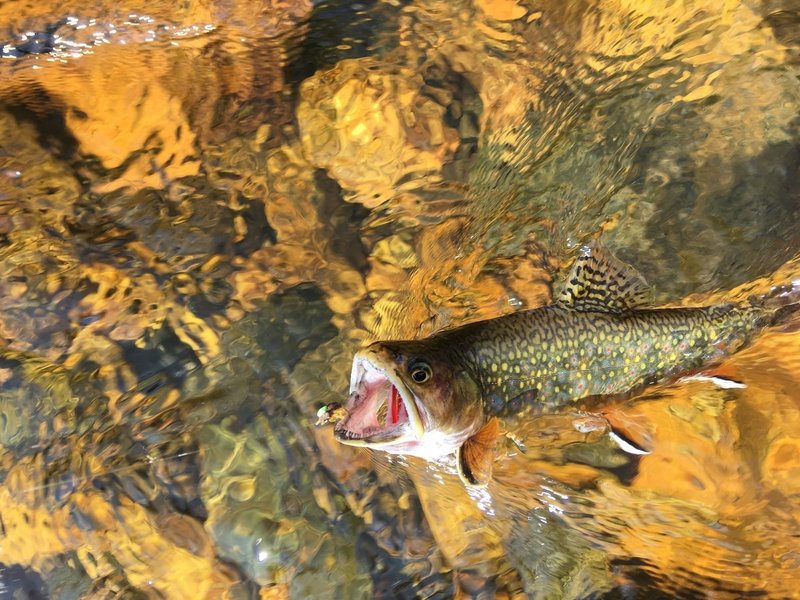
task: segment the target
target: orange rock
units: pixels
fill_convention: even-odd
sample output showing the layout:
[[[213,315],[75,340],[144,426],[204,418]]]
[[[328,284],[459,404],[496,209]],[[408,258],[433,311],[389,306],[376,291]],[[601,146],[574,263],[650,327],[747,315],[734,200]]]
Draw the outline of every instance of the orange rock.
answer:
[[[315,75],[301,85],[297,116],[305,157],[316,166],[323,168],[348,192],[347,199],[373,208],[394,195],[394,185],[404,178],[413,177],[417,180],[436,181],[443,163],[458,147],[458,133],[443,123],[445,108],[422,94],[423,81],[420,75],[367,58],[355,60],[345,60],[329,71]]]

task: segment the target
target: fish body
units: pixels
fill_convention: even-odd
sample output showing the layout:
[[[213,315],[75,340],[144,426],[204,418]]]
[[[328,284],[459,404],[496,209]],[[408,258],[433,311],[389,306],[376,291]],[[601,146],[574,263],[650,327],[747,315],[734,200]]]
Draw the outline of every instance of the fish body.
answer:
[[[763,327],[773,322],[782,309],[755,304],[745,305],[726,304],[691,308],[649,308],[647,283],[633,268],[618,260],[599,244],[592,244],[581,253],[556,303],[443,331],[425,339],[377,342],[360,351],[354,358],[350,391],[343,418],[336,423],[335,436],[343,443],[432,458],[455,452],[460,476],[468,484],[485,483],[491,470],[492,449],[499,431],[496,418],[519,418],[564,407],[588,397],[621,394],[655,382],[701,368],[742,347]]]
[[[469,325],[443,333],[430,339],[431,344],[450,355],[449,360],[464,367],[477,382],[486,415],[507,416],[530,410],[553,410],[590,396],[619,394],[679,373],[700,368],[744,345],[769,317],[769,311],[757,307],[728,305],[692,308],[633,310],[619,314],[573,310],[556,304]]]

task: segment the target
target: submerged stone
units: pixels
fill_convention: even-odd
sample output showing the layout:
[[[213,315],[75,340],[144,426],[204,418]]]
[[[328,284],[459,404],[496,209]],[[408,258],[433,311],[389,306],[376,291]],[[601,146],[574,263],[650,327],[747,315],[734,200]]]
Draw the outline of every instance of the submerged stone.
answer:
[[[0,350],[0,445],[19,455],[36,454],[55,437],[62,437],[74,433],[76,426],[75,408],[79,400],[71,386],[69,373],[63,369],[38,358],[6,350]]]

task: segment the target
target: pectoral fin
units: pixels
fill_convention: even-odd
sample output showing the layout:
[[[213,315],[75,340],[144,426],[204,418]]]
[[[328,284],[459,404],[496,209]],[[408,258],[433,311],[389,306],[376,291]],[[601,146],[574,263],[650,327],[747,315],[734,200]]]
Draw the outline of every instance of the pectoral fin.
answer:
[[[589,433],[598,431],[607,432],[611,440],[623,451],[629,454],[636,455],[646,455],[651,454],[651,451],[647,450],[639,445],[634,441],[620,428],[614,426],[609,419],[601,414],[584,413],[573,421],[573,425],[576,430],[583,433]]]
[[[491,475],[497,441],[500,434],[499,420],[493,418],[474,435],[466,440],[456,451],[456,461],[459,477],[466,485],[477,486],[483,486],[487,485]]]
[[[613,427],[609,429],[609,436],[614,443],[623,451],[629,454],[640,456],[652,454],[652,452],[640,447],[634,442],[630,440],[623,434],[620,431],[616,430]]]

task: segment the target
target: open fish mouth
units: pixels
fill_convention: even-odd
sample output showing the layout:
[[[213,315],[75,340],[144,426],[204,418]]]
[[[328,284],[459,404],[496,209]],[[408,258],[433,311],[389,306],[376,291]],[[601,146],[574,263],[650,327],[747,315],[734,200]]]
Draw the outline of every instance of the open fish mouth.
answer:
[[[382,368],[378,361],[370,360],[366,352],[355,356],[351,376],[350,392],[345,408],[347,416],[336,424],[334,431],[336,439],[344,444],[379,447],[421,440],[424,433],[424,427],[414,395],[402,381],[388,369]]]

